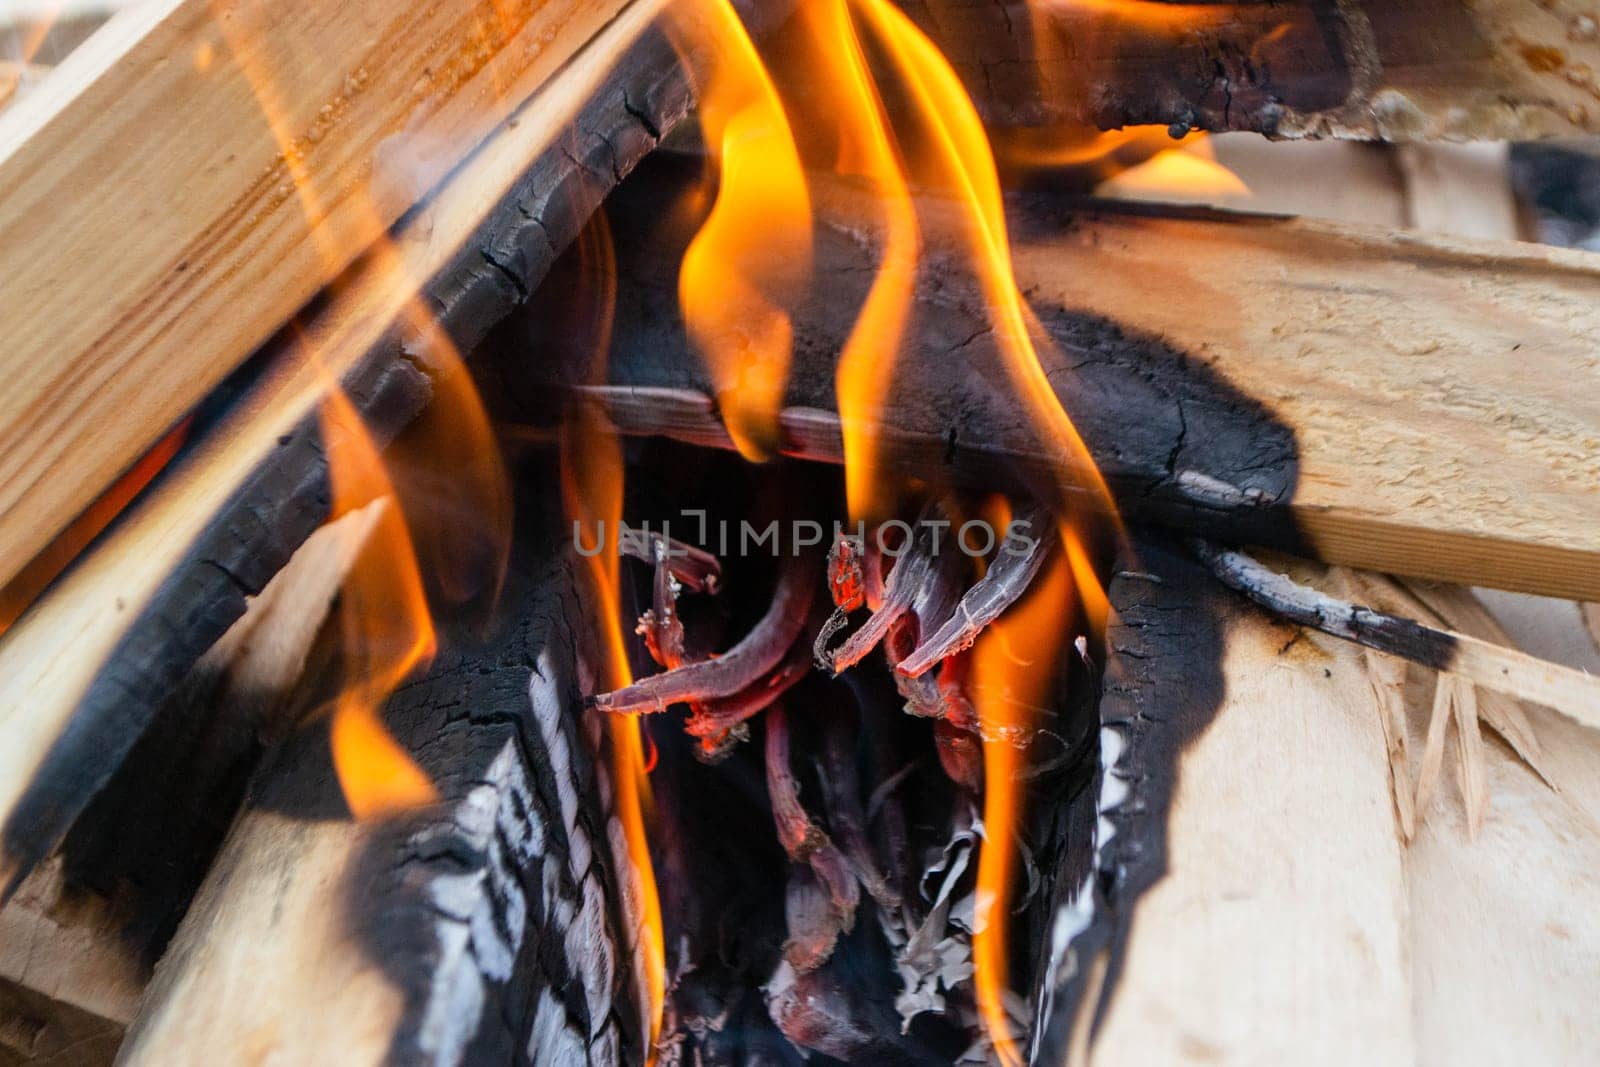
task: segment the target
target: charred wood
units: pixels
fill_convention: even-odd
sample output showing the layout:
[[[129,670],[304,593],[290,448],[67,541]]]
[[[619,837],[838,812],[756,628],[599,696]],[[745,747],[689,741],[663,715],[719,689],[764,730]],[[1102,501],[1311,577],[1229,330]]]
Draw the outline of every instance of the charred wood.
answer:
[[[639,919],[625,900],[621,828],[610,812],[612,781],[595,754],[603,743],[599,720],[582,715],[577,593],[571,568],[557,539],[546,533],[521,544],[500,615],[484,638],[468,623],[446,629],[443,652],[425,676],[401,689],[387,705],[388,726],[435,781],[441,803],[387,820],[351,822],[330,769],[327,730],[317,724],[295,733],[254,778],[244,812],[157,974],[122,1056],[130,1063],[219,1060],[266,1054],[357,1062],[440,1063],[504,1062],[621,1063],[641,1060],[647,1027],[641,978],[635,966]]]
[[[234,406],[112,531],[0,641],[0,767],[0,897],[57,844],[89,799],[105,784],[165,698],[329,512],[328,471],[315,407],[325,382],[308,369],[299,346],[335,336],[348,348],[325,354],[344,374],[344,388],[381,444],[414,418],[429,401],[441,365],[397,310],[412,294],[393,292],[393,279],[359,260],[337,287],[340,297],[308,308],[300,325],[269,344],[225,391]],[[692,102],[678,57],[664,37],[650,29],[642,7],[604,30],[572,86],[531,103],[540,121],[504,127],[393,236],[416,286],[454,348],[468,353],[539,281],[613,185],[686,114]],[[351,318],[378,323],[371,334],[346,329]],[[537,131],[547,119],[558,130],[541,143]],[[55,654],[64,640],[74,642],[74,657]]]
[[[1044,370],[1126,515],[1369,569],[1585,598],[1600,594],[1600,543],[1587,513],[1596,391],[1523,389],[1501,373],[1506,352],[1525,362],[1523,381],[1590,380],[1584,336],[1599,325],[1600,273],[1582,255],[1522,245],[1397,236],[1343,225],[1164,208],[1109,208],[1051,195],[1027,195],[1012,201],[1013,260],[1019,280],[1054,347],[1041,353]],[[880,413],[882,462],[933,481],[1040,494],[1064,477],[1085,485],[1091,479],[1018,419],[1003,387],[988,316],[959,256],[932,242],[916,286],[911,330]],[[606,384],[589,392],[624,430],[725,447],[729,442],[678,311],[675,267],[689,234],[658,225],[660,203],[680,195],[692,180],[688,167],[662,159],[625,185],[609,204],[618,240],[619,311]],[[786,453],[837,462],[842,455],[832,367],[853,319],[837,309],[860,307],[876,253],[871,227],[820,225],[812,292],[794,314],[795,360],[778,430]],[[820,217],[861,218],[858,188],[818,177],[812,199]],[[930,201],[921,208],[935,233],[952,223],[949,205]],[[1424,357],[1449,383],[1420,383],[1411,356]],[[1508,526],[1500,501],[1517,499],[1523,520]],[[1530,426],[1530,443],[1505,430],[1511,423]],[[534,323],[529,349],[545,344]]]
[[[1593,71],[1600,63],[1593,11],[1577,0],[1496,0],[1484,4],[1453,0],[1284,0],[1178,5],[1142,0],[1114,3],[1037,3],[1030,0],[901,0],[901,5],[944,48],[987,119],[995,125],[1117,128],[1140,123],[1212,130],[1251,130],[1279,137],[1346,137],[1369,140],[1531,140],[1600,130]]]

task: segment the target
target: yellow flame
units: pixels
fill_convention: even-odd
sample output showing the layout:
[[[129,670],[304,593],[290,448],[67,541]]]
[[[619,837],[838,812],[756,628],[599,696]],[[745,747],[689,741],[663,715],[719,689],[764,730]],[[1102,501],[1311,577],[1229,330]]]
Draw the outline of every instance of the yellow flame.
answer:
[[[950,193],[965,213],[959,237],[967,244],[969,258],[992,317],[996,343],[1006,373],[1032,424],[1039,429],[1046,447],[1058,448],[1073,479],[1096,494],[1108,514],[1114,513],[1110,495],[1080,435],[1061,406],[1041,364],[1030,329],[1030,319],[1013,275],[1000,185],[987,137],[976,111],[954,71],[935,45],[901,12],[886,0],[858,0],[857,7],[889,56],[914,105],[921,150],[912,165],[919,182]]]
[[[811,266],[811,216],[809,196],[790,125],[769,76],[728,0],[710,0],[702,6],[712,25],[707,42],[713,50],[699,93],[700,118],[709,154],[721,174],[712,210],[686,253],[681,268],[679,292],[688,332],[705,358],[728,431],[742,456],[759,461],[777,452],[778,420],[791,357],[792,327],[788,310],[802,297]]]
[[[1003,1003],[1010,979],[1007,945],[1009,891],[1016,879],[1017,855],[1011,838],[1021,818],[1021,793],[1015,781],[1024,757],[1018,741],[1032,732],[1039,708],[1052,702],[1048,690],[1060,652],[1062,621],[1072,618],[1074,570],[1061,554],[1054,554],[1026,596],[980,635],[972,653],[971,697],[980,722],[985,767],[984,814],[986,837],[978,862],[976,928],[973,936],[974,982],[978,1006],[999,1061],[1011,1067],[1023,1062]]]
[[[375,446],[343,392],[333,392],[324,408],[324,431],[336,517],[381,499],[390,501],[345,580],[340,614],[347,679],[336,701],[330,736],[334,763],[349,809],[358,818],[381,816],[438,799],[431,782],[382,726],[378,711],[387,695],[435,651],[436,639],[409,531],[393,500],[395,493]]]
[[[797,16],[804,25],[818,105],[837,121],[838,154],[834,170],[866,179],[872,190],[871,204],[884,216],[884,246],[878,272],[840,356],[836,372],[836,388],[844,451],[848,510],[852,520],[870,521],[891,516],[895,490],[879,457],[878,441],[883,401],[889,390],[911,302],[921,245],[915,210],[891,129],[845,0],[821,0],[803,5]]]

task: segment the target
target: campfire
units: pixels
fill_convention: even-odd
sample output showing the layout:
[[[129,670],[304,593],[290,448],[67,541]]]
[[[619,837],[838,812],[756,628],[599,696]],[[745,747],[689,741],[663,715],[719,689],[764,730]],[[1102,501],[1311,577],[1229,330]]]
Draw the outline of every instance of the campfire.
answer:
[[[1600,1047],[1589,1013],[1600,715],[1599,392],[1589,339],[1600,326],[1600,274],[1577,194],[1593,183],[1595,20],[1574,4],[1352,6],[1056,0],[971,5],[915,0],[500,0],[432,9],[173,1],[19,12],[0,40],[0,291],[14,385],[0,416],[0,1045],[8,1062],[392,1061],[442,1063],[1082,1063],[1484,1058],[1512,1048],[1579,1062]]]

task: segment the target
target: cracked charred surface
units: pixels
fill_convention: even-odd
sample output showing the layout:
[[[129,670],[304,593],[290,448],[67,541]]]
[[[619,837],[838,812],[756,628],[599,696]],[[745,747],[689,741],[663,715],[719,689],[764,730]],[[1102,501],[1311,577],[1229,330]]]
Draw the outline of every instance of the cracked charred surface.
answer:
[[[604,741],[598,718],[582,715],[580,640],[572,628],[582,614],[571,568],[555,536],[542,536],[507,585],[504,616],[483,639],[463,624],[445,630],[441,655],[425,676],[396,692],[386,710],[387,723],[439,788],[440,803],[388,821],[350,822],[331,772],[325,724],[304,729],[258,772],[244,813],[156,977],[123,1055],[132,1063],[221,1061],[275,1054],[306,1062],[335,1054],[343,1062],[431,1063],[618,1063],[643,1061],[644,991],[633,968],[639,923],[629,901],[621,827],[612,814],[610,772],[594,758]]]
[[[1297,481],[1294,432],[1188,352],[1111,319],[1058,303],[1045,293],[1040,271],[1041,291],[1033,306],[1060,350],[1040,353],[1058,395],[1123,506],[1282,544],[1295,542],[1293,527],[1283,510]],[[913,331],[882,412],[889,461],[939,481],[981,488],[999,485],[1047,499],[1057,447],[1048,444],[1020,417],[987,325],[988,316],[962,259],[931,239],[916,284]],[[681,196],[698,173],[694,162],[658,153],[606,204],[616,242],[619,300],[608,373],[620,403],[635,395],[639,425],[613,403],[613,415],[621,428],[673,433],[676,399],[651,390],[678,389],[707,398],[711,389],[700,361],[688,344],[677,299],[677,265],[692,230],[662,225],[660,205]],[[873,276],[873,233],[824,224],[817,229],[812,290],[795,319],[795,349],[784,428],[800,455],[838,460],[834,389],[834,363],[854,320],[838,309],[859,307]],[[844,181],[815,178],[812,194],[821,217],[860,194]],[[691,411],[677,436],[707,444],[705,420]],[[534,352],[550,343],[535,312],[522,325]],[[806,436],[817,417],[833,420],[834,455],[825,454],[825,434]],[[929,204],[929,226],[952,225],[949,210]],[[583,369],[545,367],[543,373],[569,370],[585,380]]]
[[[1592,5],[1578,0],[1284,0],[1183,5],[1134,0],[1114,3],[1038,3],[1034,0],[900,0],[901,6],[943,46],[989,123],[997,125],[1085,124],[1105,129],[1144,122],[1214,130],[1250,130],[1281,137],[1334,136],[1395,141],[1433,139],[1534,139],[1600,130],[1600,35]]]
[[[338,329],[336,301],[306,309],[301,333],[291,330],[268,346],[224,392],[238,398],[228,416],[162,478],[150,495],[0,643],[0,732],[26,728],[0,750],[6,781],[0,783],[0,900],[58,843],[76,816],[125,758],[155,709],[327,514],[331,495],[315,409],[278,428],[264,413],[292,409],[299,397],[278,395],[305,360],[299,344],[325,328]],[[626,42],[590,94],[575,104],[570,127],[521,175],[422,287],[421,297],[457,351],[469,353],[537,284],[611,188],[686,115],[693,101],[678,56],[659,31],[619,31]],[[416,417],[428,403],[441,365],[403,321],[387,330],[354,362],[344,386],[381,444]],[[443,242],[433,204],[410,215],[394,239],[402,252]],[[771,25],[787,11],[787,4],[755,7],[754,31]],[[26,708],[26,725],[5,718]],[[60,654],[69,639],[73,655]]]
[[[1583,599],[1600,598],[1600,530],[1592,521],[1600,376],[1588,339],[1600,330],[1600,272],[1583,254],[1522,244],[1437,238],[1306,220],[1093,202],[1037,190],[1010,199],[1011,256],[1020,287],[1056,345],[1040,352],[1044,369],[1126,516],[1212,533],[1223,542],[1265,544],[1359,568]],[[884,462],[932,481],[1027,492],[1075,464],[1018,418],[966,268],[937,236],[956,211],[928,194],[918,199],[930,246],[917,281],[911,328],[882,410]],[[674,274],[680,236],[650,226],[646,212],[683,187],[686,166],[652,162],[614,196],[620,293],[608,386],[592,392],[623,430],[727,446],[727,438],[677,310]],[[786,453],[838,462],[842,454],[832,378],[836,355],[872,276],[878,235],[862,226],[818,228],[813,296],[794,316],[796,358],[779,430]],[[811,182],[817,217],[862,217],[864,192],[844,181],[816,175]]]
[[[1056,872],[1044,917],[1036,1005],[1035,1061],[1064,1063],[1076,1029],[1098,1018],[1115,991],[1138,901],[1165,873],[1168,813],[1182,753],[1210,724],[1223,699],[1222,650],[1228,619],[1250,610],[1177,546],[1137,532],[1129,549],[1120,554],[1108,592],[1112,610],[1106,636],[1106,665],[1099,705],[1100,763],[1090,811],[1063,809],[1069,837],[1094,841],[1088,870]]]

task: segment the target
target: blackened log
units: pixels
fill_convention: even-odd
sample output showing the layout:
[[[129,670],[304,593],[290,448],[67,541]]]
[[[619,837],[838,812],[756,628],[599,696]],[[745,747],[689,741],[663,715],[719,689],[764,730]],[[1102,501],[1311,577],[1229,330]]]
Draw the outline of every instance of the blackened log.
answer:
[[[471,624],[444,628],[441,654],[424,677],[402,688],[387,704],[386,724],[435,782],[440,803],[386,820],[351,821],[332,771],[325,722],[296,733],[254,778],[244,812],[157,974],[122,1055],[128,1063],[227,1062],[266,1055],[307,1062],[622,1064],[644,1061],[646,997],[635,959],[639,921],[626,897],[625,844],[612,805],[611,773],[596,757],[605,736],[601,721],[581,710],[582,612],[571,567],[545,516],[540,534],[520,544],[499,619],[483,638]]]
[[[1212,130],[1253,130],[1279,137],[1332,136],[1389,140],[1529,140],[1600,131],[1594,70],[1600,67],[1600,32],[1589,4],[1540,0],[1280,0],[1187,4],[1148,0],[1042,3],[1035,0],[900,0],[901,6],[944,48],[988,122],[996,125],[1117,127],[1145,123]]]

